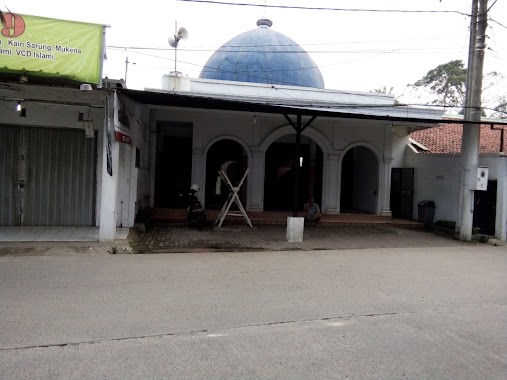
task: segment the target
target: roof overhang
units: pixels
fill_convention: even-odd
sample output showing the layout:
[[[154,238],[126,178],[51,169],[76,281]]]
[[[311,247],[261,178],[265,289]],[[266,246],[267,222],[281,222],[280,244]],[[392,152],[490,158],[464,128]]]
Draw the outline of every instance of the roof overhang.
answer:
[[[362,107],[352,104],[332,104],[310,103],[294,99],[290,101],[279,99],[232,99],[226,96],[189,93],[170,91],[147,91],[124,89],[118,89],[118,92],[140,103],[153,106],[186,108],[197,109],[248,112],[254,113],[298,115],[312,117],[324,117],[338,119],[347,119],[381,121],[387,121],[395,124],[426,128],[442,123],[456,123],[463,124],[464,120],[456,120],[442,119],[440,111],[426,112],[425,117],[417,116],[421,109],[400,105],[378,106],[370,105]],[[487,124],[507,125],[507,121],[496,121]],[[473,124],[481,124],[481,122],[469,122]],[[402,116],[406,114],[415,116]]]

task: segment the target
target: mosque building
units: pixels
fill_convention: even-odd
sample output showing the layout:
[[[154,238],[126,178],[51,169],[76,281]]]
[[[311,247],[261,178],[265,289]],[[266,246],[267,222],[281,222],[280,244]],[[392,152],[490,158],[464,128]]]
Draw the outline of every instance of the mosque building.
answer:
[[[397,105],[392,94],[326,90],[321,72],[309,54],[290,38],[274,30],[271,20],[260,19],[256,28],[236,36],[213,53],[202,69],[199,78],[189,78],[177,71],[165,76],[160,89],[133,90],[119,87],[90,91],[87,85],[80,90],[8,82],[0,88],[5,109],[14,111],[0,113],[0,144],[6,143],[0,170],[3,180],[0,187],[3,203],[0,225],[63,225],[99,227],[101,240],[115,240],[117,227],[132,227],[140,210],[148,209],[160,215],[182,207],[178,194],[196,183],[201,189],[199,195],[207,210],[220,209],[228,193],[217,191],[217,174],[222,163],[233,160],[250,171],[239,196],[249,213],[275,211],[290,214],[302,208],[306,196],[313,195],[325,214],[366,214],[387,218],[391,217],[391,168],[402,168],[405,148],[411,131],[438,125],[443,111]],[[404,206],[410,220],[415,206],[413,198],[395,200]],[[21,115],[15,110],[22,102],[25,108]],[[300,141],[298,158],[294,154],[296,141]],[[294,181],[297,172],[300,180]]]
[[[396,106],[393,95],[387,94],[326,90],[320,70],[308,53],[290,38],[274,30],[271,20],[259,19],[256,28],[236,36],[216,50],[204,65],[199,78],[191,79],[179,77],[166,79],[163,90],[148,90],[155,94],[149,98],[143,93],[127,90],[119,94],[141,103],[149,103],[156,111],[150,124],[156,126],[152,151],[155,167],[151,172],[150,207],[156,209],[178,207],[177,194],[194,182],[200,186],[206,209],[220,209],[227,194],[216,194],[217,173],[222,163],[229,160],[237,161],[250,170],[246,186],[242,189],[241,197],[248,211],[291,211],[294,207],[294,145],[296,133],[292,124],[298,119],[310,125],[301,132],[301,150],[298,164],[300,173],[298,203],[301,208],[307,196],[313,195],[325,213],[361,213],[391,217],[390,200],[391,168],[396,162],[396,149],[401,150],[410,131],[434,125],[434,120],[441,117],[442,111]],[[220,102],[234,102],[224,107]],[[167,107],[175,102],[179,107]]]

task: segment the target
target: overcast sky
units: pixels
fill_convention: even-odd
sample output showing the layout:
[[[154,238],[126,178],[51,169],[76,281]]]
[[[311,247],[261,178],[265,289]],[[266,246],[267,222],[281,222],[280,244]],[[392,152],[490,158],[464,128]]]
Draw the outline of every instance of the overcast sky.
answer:
[[[50,0],[4,0],[4,4],[12,11],[17,13],[97,23],[109,25],[106,42],[109,47],[103,73],[111,78],[123,78],[125,74],[125,58],[129,58],[127,81],[129,89],[159,88],[162,74],[174,70],[174,51],[168,47],[167,39],[174,31],[175,20],[189,31],[189,39],[180,42],[178,53],[178,70],[191,77],[198,77],[202,67],[213,52],[223,44],[240,33],[256,28],[256,21],[265,16],[273,21],[273,29],[291,38],[308,51],[321,70],[327,89],[368,91],[385,86],[394,88],[393,93],[400,95],[406,92],[405,86],[416,81],[437,65],[459,58],[467,63],[469,17],[455,13],[392,13],[385,10],[409,10],[456,11],[469,14],[472,0],[392,0],[388,1],[348,0],[319,0],[307,1],[285,0],[266,0],[267,5],[280,5],[384,10],[379,12],[363,12],[284,9],[197,3],[172,0],[144,0],[136,2],[111,0],[89,0],[81,2]],[[497,22],[489,22],[485,72],[498,71],[507,74],[507,0],[497,0],[490,12],[490,17]],[[264,5],[265,0],[244,0],[238,2]],[[505,83],[501,83],[496,91],[506,93]]]

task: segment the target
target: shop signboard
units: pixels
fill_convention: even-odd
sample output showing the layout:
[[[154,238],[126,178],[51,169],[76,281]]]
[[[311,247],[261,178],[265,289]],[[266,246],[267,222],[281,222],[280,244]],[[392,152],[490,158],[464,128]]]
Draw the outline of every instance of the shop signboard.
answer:
[[[104,26],[102,25],[10,13],[4,13],[5,23],[0,23],[0,73],[18,73],[29,76],[36,76],[65,78],[81,82],[99,84],[101,80],[104,43]]]

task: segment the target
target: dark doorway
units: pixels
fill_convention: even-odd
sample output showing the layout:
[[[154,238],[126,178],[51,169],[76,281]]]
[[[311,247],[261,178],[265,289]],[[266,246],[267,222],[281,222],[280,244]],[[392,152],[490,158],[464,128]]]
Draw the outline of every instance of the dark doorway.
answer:
[[[191,185],[192,157],[192,124],[188,123],[168,123],[157,126],[157,140],[156,163],[155,186],[155,207],[160,208],[179,208],[183,206],[181,198],[179,194],[189,189]]]
[[[236,161],[240,167],[246,170],[248,167],[248,158],[243,146],[239,143],[233,140],[224,139],[217,142],[212,145],[207,152],[206,171],[206,189],[205,200],[207,209],[221,209],[227,199],[229,192],[226,185],[222,182],[220,194],[216,194],[216,187],[218,172],[223,164],[228,161]],[[246,206],[247,185],[248,176],[244,182],[239,193],[241,203]]]
[[[474,201],[473,228],[479,228],[479,233],[489,235],[495,235],[496,211],[497,189],[497,180],[489,180],[487,191],[475,191]]]
[[[391,190],[390,201],[392,216],[398,218],[409,219],[413,219],[413,207],[414,179],[414,168],[393,168],[391,175]]]
[[[271,211],[291,211],[293,207],[294,192],[293,161],[295,136],[290,135],[282,138],[273,143],[267,150],[265,160],[264,210]],[[302,209],[305,202],[309,195],[313,195],[317,204],[322,207],[323,154],[321,148],[312,140],[306,136],[302,136],[301,154],[299,162],[296,164],[300,165],[300,208]]]
[[[369,148],[359,146],[351,149],[346,153],[342,160],[341,183],[341,190],[340,209],[341,213],[362,213],[375,214],[377,208],[378,176],[378,162],[373,152]]]

